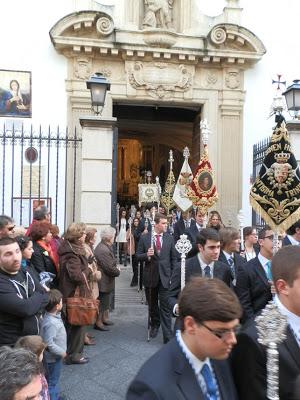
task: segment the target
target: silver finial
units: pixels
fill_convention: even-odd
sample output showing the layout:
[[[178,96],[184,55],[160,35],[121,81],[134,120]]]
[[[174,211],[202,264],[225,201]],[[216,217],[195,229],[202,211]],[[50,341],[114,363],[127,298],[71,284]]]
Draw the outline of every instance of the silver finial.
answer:
[[[168,161],[170,164],[170,169],[172,172],[174,159],[173,156],[173,150],[170,150],[169,153],[169,157]]]
[[[181,290],[184,288],[185,284],[185,264],[186,254],[192,249],[192,245],[190,241],[188,240],[187,235],[183,234],[181,236],[180,234],[180,239],[176,242],[175,247],[177,251],[181,254]]]
[[[183,151],[183,155],[186,161],[187,159],[188,161],[188,159],[190,156],[190,152],[188,147],[185,147]]]
[[[208,145],[208,139],[211,132],[209,128],[209,127],[208,123],[206,119],[202,120],[201,119],[200,126],[202,137],[202,141],[204,145]]]
[[[272,400],[280,400],[279,395],[279,354],[277,346],[286,338],[287,318],[279,312],[278,308],[272,300],[267,305],[259,316],[255,318],[256,326],[258,334],[258,342],[267,347],[267,399]]]

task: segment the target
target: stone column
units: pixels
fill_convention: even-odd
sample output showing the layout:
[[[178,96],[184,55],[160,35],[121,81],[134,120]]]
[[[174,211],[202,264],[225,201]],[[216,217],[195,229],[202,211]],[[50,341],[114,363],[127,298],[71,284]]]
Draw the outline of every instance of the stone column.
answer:
[[[80,123],[82,127],[82,148],[81,171],[81,186],[80,195],[81,201],[80,220],[90,226],[101,227],[110,225],[112,221],[112,197],[116,189],[113,180],[114,175],[113,170],[113,164],[115,141],[114,139],[116,122],[116,118],[110,117],[87,117],[80,118]]]
[[[142,5],[140,0],[125,0],[124,4],[125,24],[126,28],[135,30],[139,29],[140,21],[140,17],[141,13],[140,9]]]

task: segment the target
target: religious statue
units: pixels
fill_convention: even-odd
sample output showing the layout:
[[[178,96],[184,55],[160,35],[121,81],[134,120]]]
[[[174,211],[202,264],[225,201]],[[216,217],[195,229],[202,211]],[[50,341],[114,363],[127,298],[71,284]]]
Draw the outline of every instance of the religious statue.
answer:
[[[147,28],[151,27],[152,28],[157,28],[172,29],[172,12],[173,4],[174,0],[144,0],[146,8],[145,14],[143,22],[143,27]]]

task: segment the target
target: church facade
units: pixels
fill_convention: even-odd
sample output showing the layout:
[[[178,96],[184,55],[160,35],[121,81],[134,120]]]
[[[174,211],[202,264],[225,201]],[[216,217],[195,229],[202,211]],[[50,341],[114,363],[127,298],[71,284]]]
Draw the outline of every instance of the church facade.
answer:
[[[111,212],[111,198],[114,191],[130,201],[137,195],[136,184],[144,178],[144,171],[151,169],[153,176],[160,176],[162,185],[168,171],[168,150],[173,149],[175,156],[175,169],[179,170],[183,160],[182,151],[185,146],[189,146],[191,153],[190,163],[194,167],[198,164],[202,149],[199,121],[206,118],[210,124],[209,154],[215,174],[219,196],[218,209],[224,217],[225,223],[237,224],[235,217],[242,206],[243,175],[243,131],[245,92],[244,81],[245,71],[253,67],[264,55],[266,50],[261,40],[246,27],[241,26],[242,10],[237,0],[226,0],[223,12],[215,18],[202,14],[195,0],[125,0],[110,4],[92,1],[70,1],[67,8],[53,13],[49,26],[50,40],[48,37],[49,54],[54,62],[66,66],[59,69],[60,93],[64,93],[58,101],[63,105],[67,124],[70,129],[80,126],[88,130],[86,123],[79,120],[85,116],[92,118],[90,106],[90,95],[86,88],[86,81],[95,72],[101,73],[112,83],[101,118],[112,122],[105,127],[103,136],[100,129],[96,134],[98,146],[109,147],[113,143],[114,131],[118,128],[118,141],[115,145],[118,156],[117,181],[115,186],[112,178],[107,178],[113,159],[113,152],[105,154],[94,151],[94,143],[90,136],[84,143],[85,149],[79,163],[84,181],[79,188],[82,194],[75,217],[100,226],[109,223]],[[104,205],[103,215],[94,219],[99,204]],[[87,202],[95,212],[83,211]],[[39,60],[40,67],[49,60]],[[47,92],[51,95],[51,85],[47,85]],[[37,84],[33,82],[33,91]],[[105,164],[105,168],[98,167]]]

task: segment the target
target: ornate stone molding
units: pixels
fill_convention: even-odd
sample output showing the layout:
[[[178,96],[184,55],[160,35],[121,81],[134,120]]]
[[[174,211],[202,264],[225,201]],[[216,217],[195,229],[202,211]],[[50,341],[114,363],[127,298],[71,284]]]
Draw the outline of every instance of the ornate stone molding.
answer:
[[[169,48],[175,45],[178,39],[178,35],[174,32],[160,29],[146,29],[144,30],[143,31],[143,38],[144,42],[150,46],[163,48],[164,47]]]
[[[114,23],[111,17],[102,15],[104,16],[102,16],[99,17],[96,23],[96,28],[98,32],[101,36],[108,36],[113,32],[114,28]]]
[[[79,57],[74,60],[74,74],[77,79],[83,80],[87,80],[91,76],[92,72],[92,66],[91,59],[89,58]]]
[[[191,88],[193,81],[193,75],[185,65],[178,65],[178,66],[162,62],[150,63],[135,62],[133,66],[128,73],[128,79],[131,86],[136,89],[145,89],[151,97],[163,99],[164,98],[170,98],[176,92],[185,92]]]
[[[225,76],[225,85],[227,88],[232,90],[235,89],[239,88],[240,86],[241,81],[240,74],[239,70],[235,69],[228,69]]]

